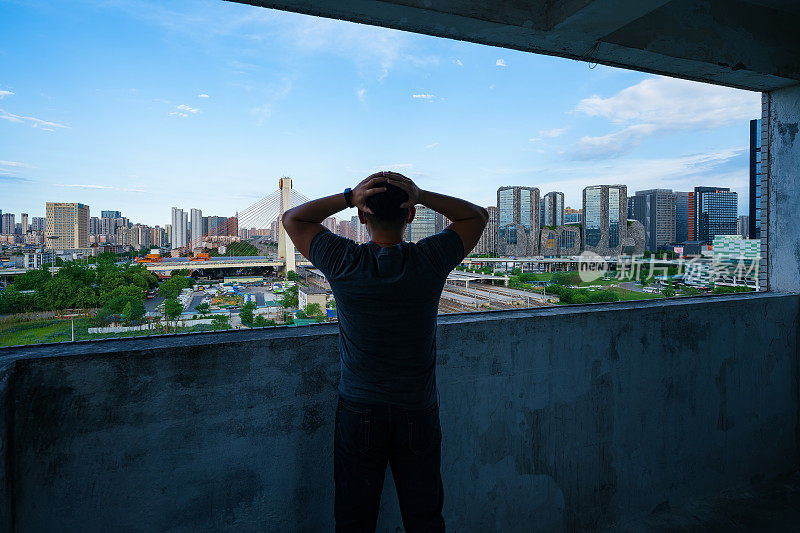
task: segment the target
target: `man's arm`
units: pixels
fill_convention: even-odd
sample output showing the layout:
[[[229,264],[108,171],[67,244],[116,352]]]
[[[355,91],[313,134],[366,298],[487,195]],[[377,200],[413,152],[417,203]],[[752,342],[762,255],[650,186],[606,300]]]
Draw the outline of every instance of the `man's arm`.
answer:
[[[442,214],[453,222],[447,227],[456,232],[461,238],[464,248],[464,256],[468,255],[473,249],[479,240],[488,221],[489,216],[486,209],[465,200],[420,189],[409,178],[396,173],[387,173],[389,177],[389,182],[405,190],[409,195],[409,201],[403,206],[412,206],[419,203],[433,210]]]
[[[297,249],[306,258],[310,257],[310,246],[313,239],[324,227],[321,223],[327,218],[348,207],[343,194],[339,193],[304,203],[285,212],[282,218],[282,224]],[[382,183],[386,179],[374,174],[357,185],[352,192],[352,201],[354,206],[366,212],[372,213],[365,203],[368,197],[385,190],[385,187],[373,187],[378,183]]]

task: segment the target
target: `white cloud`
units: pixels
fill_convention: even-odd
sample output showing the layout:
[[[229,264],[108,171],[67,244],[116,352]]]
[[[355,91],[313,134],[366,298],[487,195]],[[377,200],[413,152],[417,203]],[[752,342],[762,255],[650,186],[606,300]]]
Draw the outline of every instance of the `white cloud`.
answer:
[[[432,100],[436,98],[436,96],[432,94],[414,94],[411,96],[415,99],[428,100],[428,101]]]
[[[17,123],[22,123],[29,122],[33,128],[37,128],[46,131],[55,131],[56,128],[68,128],[68,126],[44,120],[29,116],[22,116],[7,112],[3,109],[0,109],[0,119],[6,120]]]
[[[460,67],[461,66],[463,66],[463,62],[459,59],[458,58],[454,58],[454,60],[453,60],[456,65]]]
[[[271,116],[272,111],[270,105],[264,105],[264,106],[252,109],[251,112],[258,117],[257,126],[261,127],[266,120]]]
[[[185,118],[189,116],[187,113],[185,113],[181,112],[174,111],[169,113],[169,115],[175,116],[180,116],[178,117]]]
[[[145,190],[147,189],[139,188],[123,188],[125,189],[121,189],[125,192],[144,193],[148,192]]]
[[[56,186],[61,187],[81,188],[90,189],[113,189],[113,186],[98,185],[90,184],[56,184]]]
[[[554,128],[549,130],[539,130],[538,135],[540,136],[533,138],[528,139],[531,142],[536,142],[541,140],[545,138],[553,138],[558,137],[564,134],[567,130],[567,128]]]
[[[364,102],[366,97],[366,89],[362,87],[356,90],[356,94],[359,101]]]
[[[11,91],[5,90],[0,90],[0,99],[2,99],[6,97],[7,96],[13,96],[15,93]]]
[[[0,160],[0,166],[10,167],[25,168],[32,168],[31,165],[26,164],[21,162],[12,161]]]
[[[575,108],[575,112],[606,119],[622,128],[614,133],[595,137],[587,136],[580,139],[572,155],[579,159],[596,159],[619,156],[631,150],[648,136],[686,131],[711,130],[760,116],[760,94],[695,82],[662,77],[654,77],[646,79],[606,99],[597,95],[581,100]]]
[[[407,64],[422,67],[439,64],[439,58],[435,56],[415,54],[415,38],[401,31],[314,17],[304,17],[296,19],[300,23],[289,27],[292,43],[300,49],[309,52],[335,54],[354,62],[359,68],[361,76],[383,80],[396,64]],[[286,24],[282,24],[281,35],[285,36],[287,30]],[[269,36],[270,40],[275,36]]]
[[[209,98],[209,95],[204,93],[203,94],[199,94],[198,97],[199,98]]]
[[[439,145],[439,142],[436,142],[429,144],[425,146],[426,149],[430,149],[435,147]]]
[[[183,111],[194,114],[198,113],[199,109],[190,107],[190,106],[183,104],[177,105],[177,109],[183,110]]]
[[[497,59],[495,64],[499,67],[507,67],[507,64],[504,59]]]

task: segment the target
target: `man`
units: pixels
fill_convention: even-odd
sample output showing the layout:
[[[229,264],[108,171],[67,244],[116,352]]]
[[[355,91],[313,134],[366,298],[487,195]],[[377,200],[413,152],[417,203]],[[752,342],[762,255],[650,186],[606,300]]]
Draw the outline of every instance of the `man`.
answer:
[[[393,172],[380,172],[365,179],[355,189],[305,203],[284,213],[283,225],[296,247],[327,277],[336,298],[339,324],[340,379],[334,445],[335,508],[336,530],[344,532],[375,531],[387,462],[391,465],[405,530],[412,533],[419,531],[445,531],[442,515],[443,491],[440,470],[441,436],[435,375],[437,306],[447,276],[477,244],[489,217],[486,210],[467,201],[419,189],[409,178]],[[440,213],[453,222],[442,232],[415,243],[402,242],[406,225],[413,220],[417,202]],[[366,225],[372,241],[361,245],[333,234],[321,225],[323,220],[348,207],[357,207],[360,222]]]

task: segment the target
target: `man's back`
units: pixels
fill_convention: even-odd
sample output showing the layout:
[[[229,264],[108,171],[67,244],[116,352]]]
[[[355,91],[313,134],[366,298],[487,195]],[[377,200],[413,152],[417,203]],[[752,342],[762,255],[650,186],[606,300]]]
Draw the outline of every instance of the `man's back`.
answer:
[[[309,253],[312,263],[326,275],[336,298],[340,332],[341,375],[339,392],[346,399],[359,402],[385,403],[410,408],[424,408],[435,403],[436,318],[439,300],[447,275],[463,259],[464,247],[458,234],[449,229],[415,243],[403,242],[396,246],[382,247],[373,242],[359,245],[352,241],[325,231],[318,233],[311,242]]]

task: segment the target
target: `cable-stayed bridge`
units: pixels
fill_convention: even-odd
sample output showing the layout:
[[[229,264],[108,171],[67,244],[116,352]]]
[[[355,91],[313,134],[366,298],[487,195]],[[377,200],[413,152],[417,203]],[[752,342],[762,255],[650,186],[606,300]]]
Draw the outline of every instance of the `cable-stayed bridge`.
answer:
[[[193,270],[236,269],[271,267],[284,272],[295,270],[297,265],[311,265],[308,261],[297,253],[293,244],[283,228],[281,219],[284,212],[292,207],[308,201],[307,197],[293,188],[291,178],[285,177],[279,180],[279,188],[246,208],[237,212],[235,217],[227,219],[224,225],[210,228],[210,234],[190,241],[182,250],[184,257],[149,258],[142,261],[148,270],[164,275],[169,275],[172,271],[186,269]],[[212,257],[203,252],[210,248],[233,249],[232,242],[246,242],[257,248],[262,254],[245,256],[221,255]],[[240,229],[253,229],[261,230],[259,235],[252,235],[247,239],[239,237]]]

